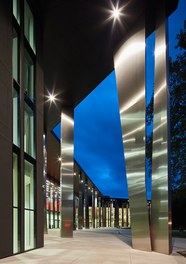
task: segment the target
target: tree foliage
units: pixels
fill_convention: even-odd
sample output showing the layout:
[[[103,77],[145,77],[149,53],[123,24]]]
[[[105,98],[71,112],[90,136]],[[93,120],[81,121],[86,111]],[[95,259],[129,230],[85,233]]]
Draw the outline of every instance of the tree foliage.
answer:
[[[172,190],[172,208],[173,224],[173,228],[186,228],[186,163],[186,152],[185,154],[186,146],[186,21],[185,19],[183,29],[181,29],[179,34],[176,35],[177,43],[175,48],[177,51],[177,55],[174,61],[171,57],[169,61],[170,63],[170,114],[171,118],[170,123],[171,149],[171,168]]]
[[[173,190],[178,188],[181,186],[186,184],[186,156],[185,152],[186,148],[186,19],[184,23],[184,28],[180,30],[180,33],[176,36],[177,44],[175,48],[179,51],[177,56],[175,60],[170,59],[170,113],[171,119],[170,124],[171,146],[171,170],[172,186]]]

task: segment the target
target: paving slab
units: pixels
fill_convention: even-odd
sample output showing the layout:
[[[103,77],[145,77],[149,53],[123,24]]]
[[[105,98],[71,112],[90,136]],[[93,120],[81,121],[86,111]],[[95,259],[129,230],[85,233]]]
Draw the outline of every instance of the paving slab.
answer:
[[[60,238],[58,229],[49,230],[48,234],[45,237],[45,246],[42,248],[34,250],[21,254],[6,258],[0,260],[0,263],[7,264],[186,264],[186,258],[178,253],[178,251],[186,251],[186,239],[182,238],[173,238],[173,252],[170,256],[153,252],[145,252],[132,249],[131,244],[131,235],[129,229],[103,228],[98,229],[82,230],[74,231],[74,238]]]

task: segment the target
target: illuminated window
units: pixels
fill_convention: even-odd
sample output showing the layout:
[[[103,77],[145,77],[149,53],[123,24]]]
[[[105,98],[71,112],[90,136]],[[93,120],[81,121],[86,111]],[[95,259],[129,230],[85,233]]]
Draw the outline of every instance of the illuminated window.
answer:
[[[13,30],[13,38],[12,53],[12,65],[13,77],[18,83],[19,81],[19,60],[18,58],[19,54],[18,43],[18,38],[17,34],[15,30]]]
[[[24,151],[32,157],[35,158],[35,151],[34,134],[35,131],[34,126],[35,128],[34,121],[34,113],[32,109],[25,103],[24,120]]]
[[[19,147],[20,145],[20,134],[19,123],[20,119],[19,104],[19,95],[16,89],[14,87],[13,92],[13,144],[14,144]]]
[[[20,24],[20,1],[18,0],[13,0],[13,14],[19,24]]]
[[[29,162],[25,160],[25,174],[24,178],[25,198],[25,204],[24,202],[25,208],[25,250],[27,250],[31,249],[35,247],[35,237],[34,218],[35,220],[34,214],[35,216],[34,207],[34,201],[35,203],[34,194],[34,165]]]
[[[25,93],[32,102],[34,101],[34,70],[34,65],[33,61],[27,51],[25,51],[25,55],[24,76],[24,89]]]
[[[19,186],[19,178],[18,161],[18,157],[14,152],[13,155],[13,252],[14,254],[19,252],[20,250],[19,232]]]
[[[35,37],[34,22],[34,18],[30,8],[27,2],[28,1],[25,1],[24,14],[24,32],[25,36],[33,51],[35,52]]]

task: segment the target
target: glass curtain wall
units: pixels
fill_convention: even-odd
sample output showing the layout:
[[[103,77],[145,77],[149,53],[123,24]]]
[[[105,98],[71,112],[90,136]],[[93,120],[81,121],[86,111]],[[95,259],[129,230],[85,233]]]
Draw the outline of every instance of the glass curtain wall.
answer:
[[[19,252],[20,250],[20,244],[19,227],[19,168],[18,155],[14,153],[13,154],[13,252],[14,254]]]
[[[35,207],[34,190],[34,165],[29,162],[25,160],[24,167],[25,167],[24,182],[24,190],[25,202],[24,200],[25,208],[25,250],[27,250],[31,249],[35,247],[35,233],[34,222],[35,216],[34,218],[35,210],[34,212]]]
[[[28,52],[25,49],[25,53],[24,70],[24,91],[25,93],[32,102],[34,101],[34,64],[32,59]]]
[[[35,202],[35,193],[36,183],[35,172],[36,170],[35,163],[36,165],[35,138],[35,63],[36,57],[35,40],[34,17],[29,4],[29,0],[21,0],[22,9],[20,9],[20,0],[12,0],[13,25],[12,36],[12,69],[13,87],[12,91],[13,131],[13,183],[13,252],[14,254],[32,249],[36,246],[35,239],[35,217],[36,213]],[[20,62],[23,68],[23,78],[20,78]],[[24,229],[19,228],[24,225]],[[23,196],[24,200],[19,198]],[[18,196],[20,192],[22,195]]]
[[[60,226],[60,190],[59,183],[56,182],[52,180],[47,179],[46,182],[46,201],[47,219],[47,227],[50,228],[59,228]]]
[[[20,92],[19,79],[20,81],[19,75],[20,73],[19,68],[20,64],[19,59],[19,35],[16,29],[20,22],[20,17],[19,0],[13,0],[13,15],[15,19],[12,32],[12,76],[13,80],[12,97],[12,114],[13,122],[12,126],[13,148],[12,167],[13,187],[12,189],[13,193],[13,253],[15,254],[20,252],[20,201],[19,197],[20,189],[20,171],[19,167],[20,155]]]
[[[24,45],[24,80],[23,84],[24,98],[24,160],[24,196],[25,194],[24,203],[24,249],[27,250],[32,249],[36,246],[35,239],[35,213],[35,189],[36,185],[35,172],[35,160],[36,156],[35,149],[35,99],[35,49],[35,36],[34,21],[34,17],[28,2],[25,0],[24,3]]]
[[[18,35],[15,29],[13,29],[13,35],[12,52],[12,63],[13,77],[16,82],[19,82],[19,50]]]
[[[18,147],[20,147],[20,100],[19,93],[14,87],[13,89],[13,144],[17,146]]]
[[[25,153],[29,154],[31,157],[35,158],[35,143],[34,138],[35,124],[34,111],[29,107],[27,103],[25,103],[24,120],[24,149]]]
[[[13,0],[13,14],[18,23],[20,24],[20,0]]]
[[[30,46],[35,53],[35,35],[34,22],[34,18],[31,10],[29,5],[28,4],[26,0],[24,2],[24,33],[27,40]]]

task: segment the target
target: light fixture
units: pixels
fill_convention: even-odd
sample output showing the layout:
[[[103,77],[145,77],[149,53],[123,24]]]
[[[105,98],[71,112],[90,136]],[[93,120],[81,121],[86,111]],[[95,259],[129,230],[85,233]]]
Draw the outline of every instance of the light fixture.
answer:
[[[119,0],[118,2],[115,6],[111,1],[111,9],[109,10],[110,16],[109,20],[110,19],[112,19],[115,24],[115,22],[117,19],[120,24],[121,20],[120,22],[121,16],[125,15],[122,13],[124,12],[122,12],[126,5],[124,6],[120,6],[119,8]]]
[[[62,159],[61,157],[60,157],[58,157],[58,161],[60,161],[61,163]]]
[[[47,98],[47,102],[50,102],[50,104],[53,103],[55,104],[58,99],[57,98],[57,93],[56,95],[53,91],[51,92],[48,91],[48,95],[46,96]]]
[[[116,22],[119,26],[120,29],[125,31],[125,23],[124,19],[127,15],[125,11],[124,11],[126,7],[129,3],[131,1],[126,1],[128,2],[122,5],[119,2],[119,0],[115,0],[117,1],[117,3],[113,3],[112,0],[109,0],[108,3],[109,3],[109,7],[105,9],[105,13],[109,14],[108,15],[104,22],[104,24],[108,24],[106,23],[111,22],[112,24],[112,33],[113,33]]]
[[[120,12],[120,8],[119,10],[118,6],[117,6],[113,8],[112,12],[112,16],[114,19],[115,20],[119,20],[121,13]]]
[[[51,102],[55,102],[56,98],[56,97],[53,93],[49,93],[49,99]]]

